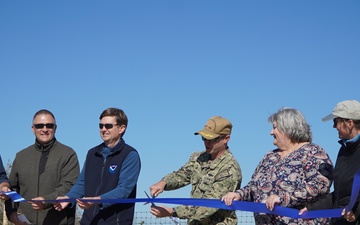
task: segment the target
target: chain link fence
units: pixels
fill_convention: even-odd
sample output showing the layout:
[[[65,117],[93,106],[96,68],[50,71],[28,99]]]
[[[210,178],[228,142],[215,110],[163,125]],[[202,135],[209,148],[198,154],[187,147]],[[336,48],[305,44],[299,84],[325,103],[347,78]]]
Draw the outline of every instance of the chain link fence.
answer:
[[[177,218],[171,218],[167,217],[163,218],[157,218],[154,216],[148,211],[136,211],[134,216],[134,220],[133,225],[186,225],[187,221],[185,220],[181,220]],[[254,222],[253,213],[249,212],[241,211],[237,211],[236,213],[238,217],[238,225],[252,225],[256,224]],[[0,206],[1,213],[0,214],[0,225],[13,225],[12,223],[7,220],[4,207],[3,201],[1,201]],[[77,210],[76,218],[76,222],[75,225],[79,225],[79,221],[81,217],[81,210]]]
[[[186,225],[188,221],[184,220],[180,220],[176,218],[176,219],[172,220],[172,219],[168,217],[162,218],[157,218],[147,211],[137,211],[135,213],[133,225]],[[238,225],[251,225],[255,224],[253,214],[254,213],[242,211],[237,211],[236,213],[238,217]]]

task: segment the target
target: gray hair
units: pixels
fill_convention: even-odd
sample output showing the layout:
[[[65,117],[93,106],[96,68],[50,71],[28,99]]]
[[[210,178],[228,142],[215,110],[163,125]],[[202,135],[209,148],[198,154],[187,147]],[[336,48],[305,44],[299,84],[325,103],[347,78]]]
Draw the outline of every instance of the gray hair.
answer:
[[[287,135],[292,143],[312,142],[312,134],[310,129],[310,125],[307,123],[305,118],[301,112],[295,109],[291,108],[280,108],[279,111],[273,114],[268,118],[268,122],[272,123],[276,121],[278,130],[282,132]]]

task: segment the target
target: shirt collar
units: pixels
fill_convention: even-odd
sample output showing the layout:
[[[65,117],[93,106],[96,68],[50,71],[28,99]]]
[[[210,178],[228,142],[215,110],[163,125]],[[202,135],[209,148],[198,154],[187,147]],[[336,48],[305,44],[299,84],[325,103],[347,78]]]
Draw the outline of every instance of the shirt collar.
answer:
[[[341,142],[344,146],[346,146],[348,142],[349,143],[353,143],[359,140],[360,136],[360,132],[358,135],[351,139],[342,139]]]

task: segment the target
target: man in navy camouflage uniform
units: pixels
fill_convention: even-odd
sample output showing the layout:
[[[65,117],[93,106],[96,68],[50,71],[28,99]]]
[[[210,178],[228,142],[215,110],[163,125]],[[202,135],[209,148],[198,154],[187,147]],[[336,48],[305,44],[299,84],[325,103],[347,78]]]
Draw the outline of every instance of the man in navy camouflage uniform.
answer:
[[[228,145],[232,128],[231,122],[224,118],[219,116],[213,116],[206,124],[203,129],[195,133],[195,135],[201,134],[206,150],[202,152],[196,152],[191,155],[189,161],[178,170],[167,175],[158,182],[150,187],[150,194],[155,197],[164,191],[174,190],[192,184],[191,198],[219,199],[225,194],[230,191],[234,191],[240,187],[242,178],[241,170],[239,164],[230,151]],[[150,212],[157,217],[177,217],[181,219],[188,219],[188,225],[236,225],[238,221],[234,210],[227,210],[207,207],[189,206],[178,206],[174,208],[153,205]]]

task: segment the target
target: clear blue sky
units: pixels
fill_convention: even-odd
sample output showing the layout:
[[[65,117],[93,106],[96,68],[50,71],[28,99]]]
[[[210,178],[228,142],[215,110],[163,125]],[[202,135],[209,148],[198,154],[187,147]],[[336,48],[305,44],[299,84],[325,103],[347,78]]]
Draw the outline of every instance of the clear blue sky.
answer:
[[[360,0],[337,1],[329,0],[307,1],[243,1],[239,0],[219,1],[169,1],[165,0],[135,1],[110,0],[106,1],[65,0],[59,1],[23,1],[1,0],[0,5],[0,73],[1,79],[0,98],[1,126],[0,131],[1,155],[5,164],[13,160],[16,153],[34,142],[31,126],[33,114],[38,110],[44,108],[51,110],[56,116],[58,127],[56,135],[59,141],[75,148],[82,167],[87,150],[101,142],[98,126],[100,113],[107,107],[118,107],[123,109],[130,118],[124,140],[139,151],[142,162],[142,169],[138,184],[138,197],[145,197],[143,192],[168,173],[180,168],[188,159],[192,152],[204,150],[201,138],[192,134],[201,128],[211,116],[220,115],[230,120],[234,126],[229,147],[238,160],[243,172],[243,186],[248,182],[256,166],[265,153],[274,148],[270,134],[271,125],[266,121],[269,115],[284,106],[296,108],[303,112],[312,128],[314,141],[324,147],[334,162],[339,148],[337,133],[330,122],[322,123],[321,118],[330,113],[338,101],[349,99],[360,99],[359,86],[360,74]],[[161,194],[161,197],[189,197],[189,188]],[[137,210],[148,210],[149,206],[137,205]]]

